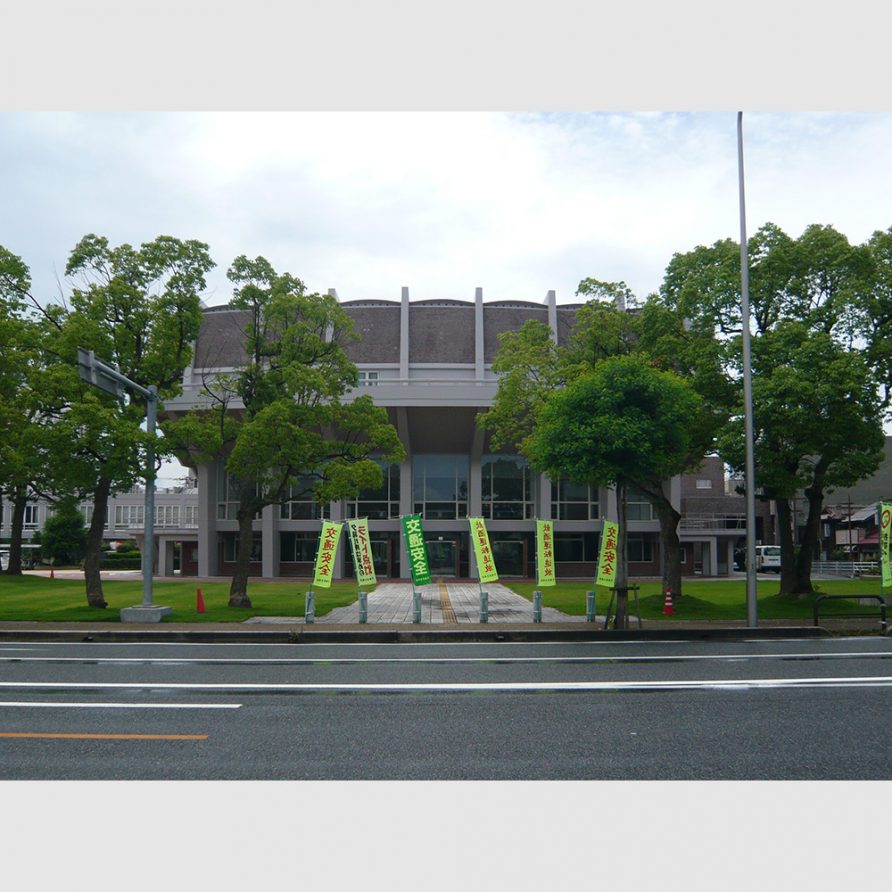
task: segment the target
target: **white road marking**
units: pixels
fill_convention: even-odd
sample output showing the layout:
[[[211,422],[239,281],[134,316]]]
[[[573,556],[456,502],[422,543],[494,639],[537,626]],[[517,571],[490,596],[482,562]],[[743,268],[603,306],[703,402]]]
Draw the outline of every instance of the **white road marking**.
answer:
[[[243,704],[156,704],[134,703],[70,702],[43,702],[21,701],[0,701],[0,707],[51,708],[55,707],[66,708],[92,708],[113,709],[118,708],[141,709],[239,709]]]
[[[534,663],[623,663],[720,661],[739,662],[770,659],[786,660],[825,659],[892,658],[892,651],[817,652],[753,654],[650,655],[628,656],[537,656],[412,657],[270,658],[182,657],[169,658],[159,657],[93,657],[85,655],[81,657],[0,657],[0,663],[14,663],[35,662],[41,663],[142,664],[178,665],[195,664],[217,665],[221,664],[272,665],[365,664],[466,664],[487,663],[491,664]]]
[[[583,691],[639,691],[699,689],[803,688],[820,687],[838,688],[879,687],[892,686],[892,676],[873,677],[805,678],[686,680],[672,681],[556,682],[408,683],[174,683],[150,682],[0,682],[1,688],[30,689],[70,689],[87,690],[108,689],[177,690],[320,693],[353,692],[469,692],[492,691],[515,692],[551,691],[560,692]]]

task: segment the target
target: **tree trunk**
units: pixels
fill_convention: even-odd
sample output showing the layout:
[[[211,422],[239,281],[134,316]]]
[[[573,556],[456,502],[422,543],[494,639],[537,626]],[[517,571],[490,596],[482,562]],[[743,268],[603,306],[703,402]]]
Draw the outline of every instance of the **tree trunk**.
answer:
[[[616,491],[619,531],[617,546],[617,568],[615,585],[616,601],[616,609],[614,623],[614,628],[622,630],[628,629],[628,581],[627,558],[626,497],[626,481],[616,481]]]
[[[88,607],[107,608],[103,593],[100,573],[101,561],[101,549],[111,483],[108,478],[100,478],[93,494],[93,514],[86,541],[86,550],[84,560],[84,575]]]
[[[814,555],[819,538],[821,517],[823,502],[823,481],[816,478],[811,487],[804,490],[808,504],[808,511],[803,539],[801,543],[795,566],[795,585],[794,592],[803,599],[815,593],[811,580],[811,572]]]
[[[11,536],[9,558],[6,575],[22,575],[22,550],[24,517],[27,500],[26,490],[17,488],[13,496],[12,504],[13,508],[11,522]]]
[[[230,588],[230,595],[228,606],[250,608],[252,604],[247,592],[251,555],[253,548],[253,520],[256,510],[253,499],[248,499],[248,490],[253,495],[254,487],[252,482],[248,483],[240,482],[240,500],[237,515],[239,526],[239,534],[236,565]]]
[[[780,540],[781,554],[780,597],[796,598],[796,576],[794,546],[791,524],[792,513],[789,499],[776,499],[778,534]]]
[[[660,526],[660,539],[664,557],[663,576],[663,593],[668,589],[674,599],[680,596],[682,591],[681,550],[678,528],[681,515],[672,505],[669,499],[664,494],[662,498],[652,498],[652,504],[655,510]]]

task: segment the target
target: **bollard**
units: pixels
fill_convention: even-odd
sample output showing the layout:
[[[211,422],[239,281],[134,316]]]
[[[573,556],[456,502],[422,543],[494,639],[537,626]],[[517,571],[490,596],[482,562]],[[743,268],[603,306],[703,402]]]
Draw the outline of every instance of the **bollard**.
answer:
[[[359,622],[363,624],[367,623],[368,619],[367,594],[366,592],[361,591],[358,593],[359,603]]]
[[[413,623],[421,623],[421,593],[413,588]]]
[[[480,623],[488,623],[488,592],[481,590],[480,595]]]
[[[586,591],[586,622],[595,622],[595,591]]]
[[[314,623],[314,592],[311,590],[305,594],[305,621],[308,625]]]
[[[533,623],[541,623],[542,619],[542,592],[537,590],[533,594]]]

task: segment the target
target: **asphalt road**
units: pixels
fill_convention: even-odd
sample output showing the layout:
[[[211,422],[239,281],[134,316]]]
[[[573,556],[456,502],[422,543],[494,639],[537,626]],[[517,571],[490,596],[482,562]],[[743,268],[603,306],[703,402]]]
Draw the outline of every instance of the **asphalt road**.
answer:
[[[892,640],[881,637],[784,641],[333,645],[0,643],[0,779],[245,779],[249,780],[654,779],[891,779],[892,771],[888,716],[892,698]]]

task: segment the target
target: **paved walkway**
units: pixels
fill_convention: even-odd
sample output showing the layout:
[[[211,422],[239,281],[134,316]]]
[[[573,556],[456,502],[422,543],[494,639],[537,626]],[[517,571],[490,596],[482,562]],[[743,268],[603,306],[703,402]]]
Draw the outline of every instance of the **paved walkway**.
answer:
[[[421,595],[421,622],[426,624],[480,623],[480,587],[475,583],[434,583],[419,588]],[[412,624],[414,618],[412,585],[406,583],[381,583],[367,598],[367,623]],[[483,589],[488,592],[488,623],[531,623],[533,619],[533,606],[531,602],[499,583],[490,583]],[[359,600],[352,604],[335,609],[315,620],[315,624],[359,624]],[[568,615],[556,609],[542,606],[542,623],[579,623],[584,617]],[[245,622],[251,624],[272,623],[285,624],[304,623],[303,617],[253,617]],[[603,624],[603,617],[598,618]]]

